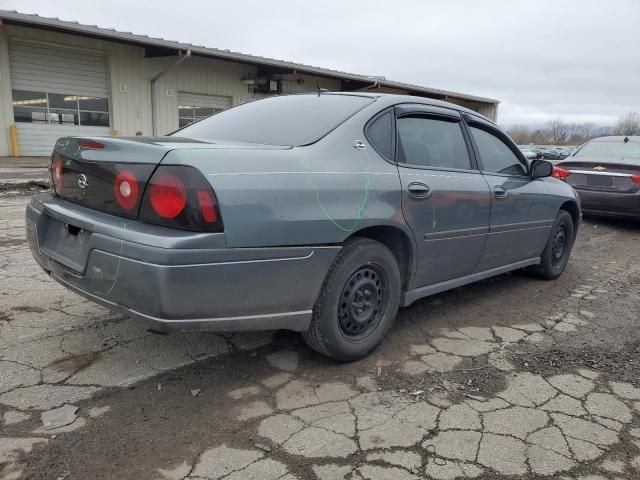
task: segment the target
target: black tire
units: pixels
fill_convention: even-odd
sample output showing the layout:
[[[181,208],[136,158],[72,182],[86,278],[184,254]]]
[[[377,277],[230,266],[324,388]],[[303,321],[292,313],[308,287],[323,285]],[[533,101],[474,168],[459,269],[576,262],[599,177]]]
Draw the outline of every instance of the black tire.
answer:
[[[539,277],[548,280],[552,280],[558,278],[564,270],[568,262],[575,238],[575,232],[573,220],[570,214],[567,211],[561,210],[558,213],[545,248],[541,255],[541,264],[531,270]]]
[[[401,279],[399,267],[393,254],[387,247],[378,242],[369,239],[355,237],[347,242],[337,256],[329,270],[314,308],[312,320],[309,329],[302,334],[305,341],[312,349],[337,361],[348,362],[357,360],[366,356],[381,343],[395,319],[399,305],[401,289]]]

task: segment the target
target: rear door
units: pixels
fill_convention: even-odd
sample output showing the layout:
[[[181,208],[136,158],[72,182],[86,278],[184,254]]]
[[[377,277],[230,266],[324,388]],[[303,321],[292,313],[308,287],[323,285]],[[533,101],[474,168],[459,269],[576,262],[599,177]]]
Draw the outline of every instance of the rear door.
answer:
[[[548,193],[544,179],[532,179],[528,173],[528,163],[508,136],[488,122],[469,115],[465,116],[481,170],[491,190],[491,224],[482,259],[476,271],[483,271],[539,256],[548,238],[551,227],[555,220],[557,206],[555,198]]]
[[[483,251],[490,220],[490,191],[487,183],[476,167],[469,153],[468,139],[462,125],[459,112],[451,109],[422,105],[403,105],[396,107],[397,152],[396,156],[402,187],[402,208],[405,219],[414,233],[418,247],[418,267],[416,277],[416,287],[429,285],[468,275],[474,271]]]

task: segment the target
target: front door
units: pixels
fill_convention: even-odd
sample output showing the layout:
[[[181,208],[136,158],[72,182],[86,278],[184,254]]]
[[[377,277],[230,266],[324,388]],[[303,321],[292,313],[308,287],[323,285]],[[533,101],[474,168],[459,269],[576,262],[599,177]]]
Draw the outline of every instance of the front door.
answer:
[[[414,233],[418,247],[418,264],[415,287],[427,286],[473,273],[481,257],[489,227],[491,198],[488,184],[472,162],[458,111],[438,107],[418,106],[406,106],[396,107],[397,159],[402,187],[402,208],[405,219]]]
[[[476,271],[482,271],[538,257],[544,248],[557,213],[554,200],[548,193],[545,182],[541,179],[532,179],[528,173],[528,163],[506,135],[489,124],[476,120],[474,116],[467,118],[470,133],[482,172],[491,190],[492,205],[491,212],[491,224],[483,256]]]

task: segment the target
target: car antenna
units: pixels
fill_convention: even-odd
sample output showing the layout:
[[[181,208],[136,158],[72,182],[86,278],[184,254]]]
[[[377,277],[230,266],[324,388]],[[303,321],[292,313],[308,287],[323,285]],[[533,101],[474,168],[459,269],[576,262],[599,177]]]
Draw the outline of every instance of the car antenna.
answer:
[[[317,93],[319,97],[321,94],[322,93],[327,93],[330,91],[327,89],[321,88],[319,84],[319,80],[316,80]]]
[[[630,141],[628,137],[629,136],[625,136],[625,139],[624,137],[623,141],[625,144],[629,142]]]

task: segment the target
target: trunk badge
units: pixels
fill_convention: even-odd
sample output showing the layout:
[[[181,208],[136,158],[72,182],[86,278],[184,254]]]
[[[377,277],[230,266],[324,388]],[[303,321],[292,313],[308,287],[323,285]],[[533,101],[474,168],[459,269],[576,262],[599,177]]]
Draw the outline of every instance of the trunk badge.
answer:
[[[601,171],[606,170],[606,167],[602,166],[597,166],[592,169],[594,170]]]
[[[85,189],[88,187],[88,180],[86,176],[87,175],[81,174],[78,176],[77,183],[79,187],[80,188],[84,190]]]

